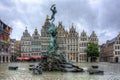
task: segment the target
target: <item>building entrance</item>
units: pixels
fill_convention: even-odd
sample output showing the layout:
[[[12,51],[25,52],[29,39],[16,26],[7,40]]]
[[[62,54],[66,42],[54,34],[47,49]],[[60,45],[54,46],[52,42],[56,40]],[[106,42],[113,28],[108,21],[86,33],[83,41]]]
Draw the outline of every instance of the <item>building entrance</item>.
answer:
[[[115,59],[115,62],[118,62],[119,60],[119,58],[117,56]]]

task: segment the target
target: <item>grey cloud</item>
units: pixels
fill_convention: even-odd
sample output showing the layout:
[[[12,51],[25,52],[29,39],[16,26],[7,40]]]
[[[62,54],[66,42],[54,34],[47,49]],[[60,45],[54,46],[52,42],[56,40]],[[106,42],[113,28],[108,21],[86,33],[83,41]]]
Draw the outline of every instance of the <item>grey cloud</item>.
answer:
[[[13,0],[4,0],[0,2],[0,7],[2,6],[5,9],[2,9],[0,8],[0,19],[1,19],[14,28],[13,31],[12,36],[10,37],[16,36],[18,35],[14,33],[17,32],[14,30],[21,29],[18,34],[22,34],[23,30],[24,31],[23,27],[22,28],[19,28],[19,27],[24,26],[28,26],[28,29],[31,34],[33,33],[34,29],[34,27],[37,27],[40,31],[42,24],[43,26],[46,16],[47,15],[51,16],[51,12],[49,9],[51,5],[55,3],[57,8],[57,11],[55,24],[58,25],[58,22],[61,21],[65,27],[65,29],[70,29],[68,28],[72,26],[71,25],[73,22],[78,32],[80,33],[84,30],[86,31],[89,36],[93,30],[97,32],[96,33],[98,36],[100,43],[100,44],[105,42],[107,39],[111,39],[115,37],[116,37],[120,30],[119,25],[120,27],[120,19],[119,15],[120,13],[119,9],[120,5],[120,0],[117,1],[113,0],[75,0],[44,0],[40,2],[38,1],[38,3],[24,3],[24,0],[23,1],[23,3],[21,0],[17,1]],[[90,1],[98,1],[98,4],[90,4]],[[21,25],[19,26],[17,22],[13,24],[14,21],[20,21]],[[20,37],[17,37],[17,39],[20,39]],[[34,0],[36,1],[38,0]]]

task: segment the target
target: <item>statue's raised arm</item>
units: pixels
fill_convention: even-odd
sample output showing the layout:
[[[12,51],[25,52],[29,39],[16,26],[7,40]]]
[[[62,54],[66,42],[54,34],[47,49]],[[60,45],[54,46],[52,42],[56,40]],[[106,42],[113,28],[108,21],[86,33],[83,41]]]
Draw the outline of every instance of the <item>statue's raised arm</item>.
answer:
[[[50,9],[52,12],[53,10],[53,9],[55,6],[55,4],[53,4]]]
[[[55,5],[56,4],[53,4],[50,9],[52,12],[51,18],[49,19],[51,22],[51,19],[53,23],[55,19],[55,15],[57,12]]]

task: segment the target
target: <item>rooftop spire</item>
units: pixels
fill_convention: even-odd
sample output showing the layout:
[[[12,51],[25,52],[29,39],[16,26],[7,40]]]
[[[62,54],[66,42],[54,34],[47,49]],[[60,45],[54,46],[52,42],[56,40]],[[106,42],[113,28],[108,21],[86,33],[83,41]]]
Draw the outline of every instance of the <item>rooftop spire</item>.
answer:
[[[27,27],[26,25],[26,29],[27,31]]]
[[[86,33],[83,28],[83,32],[82,30],[81,36],[86,36]]]
[[[74,23],[72,23],[72,28],[74,25]]]
[[[95,31],[92,31],[91,35],[89,36],[93,37],[97,37]]]
[[[34,34],[37,35],[38,34],[37,27],[35,27],[35,29]]]
[[[28,32],[27,27],[27,25],[25,30],[26,34]]]
[[[73,22],[72,25],[71,30],[74,31],[75,31],[74,24]]]

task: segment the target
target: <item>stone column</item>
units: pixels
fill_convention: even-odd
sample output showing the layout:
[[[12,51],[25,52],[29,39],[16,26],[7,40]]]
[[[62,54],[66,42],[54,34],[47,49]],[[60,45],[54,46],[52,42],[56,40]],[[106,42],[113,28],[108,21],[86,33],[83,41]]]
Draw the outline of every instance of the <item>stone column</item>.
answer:
[[[3,63],[3,56],[1,54],[1,63]]]
[[[4,61],[6,64],[6,56],[4,56]]]
[[[10,62],[10,56],[8,56],[8,62]]]

